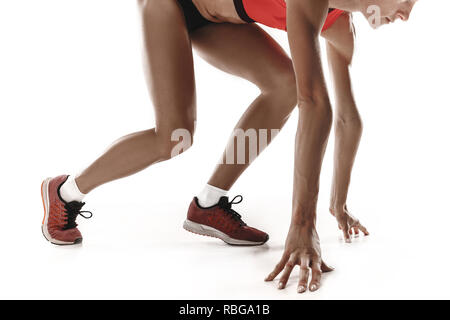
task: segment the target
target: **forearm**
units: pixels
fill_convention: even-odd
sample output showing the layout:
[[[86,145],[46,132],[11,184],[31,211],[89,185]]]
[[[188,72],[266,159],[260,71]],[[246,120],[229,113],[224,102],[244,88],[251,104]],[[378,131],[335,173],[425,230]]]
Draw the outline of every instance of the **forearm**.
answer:
[[[334,172],[330,203],[330,209],[335,210],[342,209],[346,204],[353,166],[358,149],[362,133],[362,123],[361,121],[355,105],[353,106],[345,106],[346,109],[354,110],[354,112],[350,112],[346,114],[338,116],[335,122],[335,140],[334,163]]]
[[[299,119],[296,139],[295,154],[294,184],[292,224],[298,226],[315,226],[316,207],[319,187],[319,180],[322,162],[331,127],[332,117],[329,99],[322,68],[318,37],[328,10],[328,1],[320,0],[287,0],[287,14],[288,36],[297,82],[297,90],[299,101]]]
[[[336,100],[335,139],[334,164],[334,172],[330,203],[330,210],[335,211],[342,210],[346,204],[353,165],[359,145],[362,132],[362,123],[354,98],[352,90],[350,70],[350,65],[353,53],[353,36],[346,33],[346,37],[341,35],[341,53],[333,45],[328,44],[327,48],[334,86]]]
[[[330,105],[328,99],[324,98],[321,102],[316,102],[307,101],[299,103],[299,119],[296,139],[295,152],[294,187],[292,224],[307,227],[315,227],[316,207],[319,189],[319,180],[323,158],[332,124],[332,114]]]

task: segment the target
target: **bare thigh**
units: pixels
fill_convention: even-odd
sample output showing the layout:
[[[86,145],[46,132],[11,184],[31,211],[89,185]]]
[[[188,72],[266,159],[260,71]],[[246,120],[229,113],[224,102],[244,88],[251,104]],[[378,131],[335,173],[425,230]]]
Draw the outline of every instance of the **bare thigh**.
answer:
[[[236,126],[237,131],[233,132],[223,155],[224,164],[219,164],[213,174],[208,183],[217,187],[228,190],[246,169],[255,157],[263,151],[266,144],[273,140],[272,129],[278,130],[282,128],[297,103],[297,96],[295,76],[291,60],[278,43],[261,28],[254,24],[213,24],[198,30],[192,35],[192,42],[199,55],[211,64],[226,72],[243,78],[260,87],[261,93],[246,110]],[[247,132],[251,130],[258,133],[262,130],[268,132],[267,140],[261,144],[260,137],[257,133],[257,150],[255,155],[255,144],[247,139],[244,147],[238,143],[233,134],[240,131]],[[238,160],[237,153],[244,154],[245,161]]]
[[[196,119],[195,81],[191,43],[185,24],[185,19],[181,9],[176,0],[167,0],[163,1],[149,0],[151,3],[149,16],[143,20],[144,39],[147,67],[147,77],[151,96],[155,110],[156,122],[156,132],[169,134],[173,129],[191,127]]]
[[[172,141],[172,133],[178,129],[185,129],[192,137],[196,117],[195,88],[192,49],[189,35],[186,29],[185,19],[181,9],[176,0],[144,0],[140,1],[143,26],[146,72],[150,93],[155,111],[156,127],[143,131],[130,134],[117,140],[95,161],[79,175],[76,182],[84,194],[105,183],[131,175],[144,169],[156,162],[167,160],[171,158],[173,148],[176,142]],[[192,139],[189,139],[189,145],[185,149],[189,147]]]
[[[291,59],[276,41],[260,27],[255,24],[235,24],[223,23],[221,24],[212,24],[197,30],[191,36],[193,46],[201,57],[214,66],[226,72],[243,78],[257,85],[263,92],[271,90],[276,86],[277,88],[286,84],[285,81],[290,83],[296,82]],[[279,81],[284,83],[277,83]]]

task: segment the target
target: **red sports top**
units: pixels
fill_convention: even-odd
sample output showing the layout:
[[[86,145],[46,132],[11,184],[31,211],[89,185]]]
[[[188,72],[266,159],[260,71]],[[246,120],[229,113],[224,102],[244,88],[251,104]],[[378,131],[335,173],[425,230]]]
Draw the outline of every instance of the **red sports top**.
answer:
[[[287,18],[286,11],[286,4],[284,0],[234,0],[237,12],[242,19],[247,22],[257,22],[270,27],[280,29],[286,31],[287,29],[286,22]],[[337,9],[330,9],[322,31],[322,32],[331,27],[344,12],[344,11]]]

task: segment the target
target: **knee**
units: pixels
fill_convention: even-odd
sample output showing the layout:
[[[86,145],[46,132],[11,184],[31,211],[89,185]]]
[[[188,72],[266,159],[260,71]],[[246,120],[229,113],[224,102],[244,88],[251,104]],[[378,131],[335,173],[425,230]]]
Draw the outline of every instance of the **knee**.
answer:
[[[294,71],[292,67],[288,67],[273,74],[268,84],[261,88],[262,92],[272,96],[277,101],[276,105],[290,111],[292,111],[297,104],[297,88],[295,75]]]
[[[175,157],[185,152],[190,149],[193,144],[194,135],[195,131],[195,123],[190,123],[180,126],[172,127],[173,129],[169,130],[165,130],[157,132],[159,142],[159,146],[161,153],[161,160],[167,160]]]
[[[262,85],[259,85],[262,96],[269,102],[264,104],[264,116],[279,122],[283,125],[288,119],[297,104],[297,88],[295,74],[292,67],[286,67],[281,70],[279,69],[275,72],[271,73],[271,77],[265,81]]]

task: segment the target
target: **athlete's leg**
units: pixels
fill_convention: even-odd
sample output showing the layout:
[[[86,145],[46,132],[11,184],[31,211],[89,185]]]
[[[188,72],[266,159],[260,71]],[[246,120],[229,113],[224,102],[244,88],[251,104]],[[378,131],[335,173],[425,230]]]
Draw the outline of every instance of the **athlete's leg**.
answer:
[[[242,116],[236,127],[244,132],[248,130],[258,134],[252,136],[258,155],[264,148],[258,146],[260,141],[259,130],[280,130],[296,104],[297,99],[295,78],[291,61],[278,44],[257,25],[243,25],[219,24],[205,27],[196,31],[192,35],[193,46],[204,59],[220,69],[251,81],[260,88],[261,93]],[[232,205],[239,202],[230,201],[224,195],[240,175],[249,166],[251,139],[239,147],[244,149],[245,159],[243,164],[236,163],[236,153],[229,160],[234,164],[226,164],[218,165],[210,181],[198,198],[194,198],[189,208],[184,228],[198,234],[217,237],[230,244],[239,245],[261,245],[269,239],[267,234],[244,224],[240,216],[234,210],[230,210]],[[238,145],[233,137],[225,150],[225,154],[236,151]],[[273,138],[269,131],[267,144]]]
[[[192,42],[195,49],[205,60],[222,70],[250,81],[259,87],[261,93],[246,111],[236,126],[236,129],[248,130],[254,129],[258,132],[260,128],[268,130],[268,144],[271,140],[271,129],[281,129],[297,103],[297,97],[295,77],[291,60],[277,42],[258,26],[254,24],[237,25],[231,24],[216,24],[199,29],[192,34]],[[219,164],[209,181],[210,185],[223,189],[228,190],[249,165],[249,143],[246,143],[245,149],[246,159],[245,164],[237,164],[233,158],[233,164]],[[229,143],[223,157],[230,149],[237,147],[233,137]],[[262,152],[263,148],[258,148],[258,154]],[[257,135],[259,145],[259,135]]]
[[[98,159],[92,164],[75,180],[67,176],[62,176],[46,179],[42,184],[41,191],[45,212],[42,227],[43,234],[51,243],[67,245],[81,242],[82,238],[75,221],[84,204],[81,200],[83,195],[100,185],[110,181],[130,175],[158,161],[169,159],[172,155],[173,146],[177,143],[171,141],[173,130],[182,129],[184,134],[189,133],[188,141],[192,141],[196,111],[192,51],[189,37],[185,24],[185,18],[176,0],[141,0],[140,3],[143,20],[144,41],[146,53],[147,76],[156,116],[156,128],[127,135],[117,141]]]
[[[186,129],[192,136],[194,129],[194,123],[196,118],[195,89],[192,52],[189,36],[185,24],[185,19],[178,3],[174,0],[159,1],[155,0],[140,1],[143,25],[148,85],[155,111],[156,127],[152,129],[131,134],[119,139],[101,156],[77,177],[76,182],[81,192],[86,193],[99,186],[110,181],[131,175],[147,167],[153,163],[169,159],[173,148],[176,143],[171,141],[172,132],[177,129]]]

